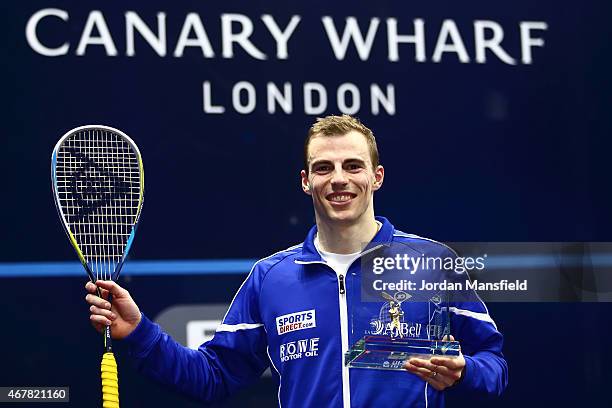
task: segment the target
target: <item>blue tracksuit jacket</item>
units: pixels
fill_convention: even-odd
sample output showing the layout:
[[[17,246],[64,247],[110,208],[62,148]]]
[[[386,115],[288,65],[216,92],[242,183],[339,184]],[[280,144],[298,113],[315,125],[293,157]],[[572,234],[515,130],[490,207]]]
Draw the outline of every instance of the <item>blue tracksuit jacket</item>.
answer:
[[[406,372],[346,368],[343,363],[343,353],[348,343],[347,313],[340,310],[347,307],[347,292],[360,267],[359,259],[350,266],[345,282],[340,282],[335,272],[322,260],[313,243],[317,229],[313,226],[304,243],[274,254],[257,262],[240,288],[213,339],[194,350],[183,347],[144,316],[138,327],[126,339],[142,373],[206,403],[218,400],[256,380],[269,365],[279,384],[278,393],[279,405],[284,407],[444,407],[444,393],[437,391],[413,374]],[[461,344],[466,361],[465,377],[455,387],[470,391],[492,395],[500,395],[507,385],[507,365],[502,354],[503,339],[482,301],[451,306],[452,334]],[[382,226],[368,248],[388,242],[404,242],[427,256],[456,256],[449,248],[437,242],[397,231],[386,218],[378,217]]]

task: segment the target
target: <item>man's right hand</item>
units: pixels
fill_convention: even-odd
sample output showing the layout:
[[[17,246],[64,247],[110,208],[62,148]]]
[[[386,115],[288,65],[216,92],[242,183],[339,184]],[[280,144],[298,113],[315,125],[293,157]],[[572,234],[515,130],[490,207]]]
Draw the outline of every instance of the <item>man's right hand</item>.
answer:
[[[127,290],[126,290],[113,281],[108,281],[98,280],[96,283],[88,282],[85,287],[89,293],[85,299],[90,305],[90,320],[92,324],[99,332],[103,331],[105,326],[111,325],[111,334],[113,339],[122,339],[129,335],[138,325],[141,319],[141,314],[137,305],[132,298]],[[101,289],[102,297],[97,296],[96,285]],[[112,294],[112,305],[107,301],[109,292]]]

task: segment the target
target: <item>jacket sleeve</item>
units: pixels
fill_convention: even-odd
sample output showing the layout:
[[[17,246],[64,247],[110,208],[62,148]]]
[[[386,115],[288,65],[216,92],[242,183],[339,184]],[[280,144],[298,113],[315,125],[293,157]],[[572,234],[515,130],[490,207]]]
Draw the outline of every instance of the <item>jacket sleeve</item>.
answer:
[[[448,307],[452,335],[460,343],[462,352],[466,362],[465,370],[459,383],[452,387],[453,392],[495,397],[501,395],[507,386],[508,380],[508,366],[502,352],[503,342],[503,335],[499,332],[496,324],[490,315],[486,306],[475,291],[469,288],[465,283],[471,281],[466,269],[461,271],[457,269],[443,272],[443,279],[457,284],[460,289],[447,292],[450,297]],[[440,256],[445,259],[452,258],[456,259],[458,256],[450,247],[445,247]]]
[[[451,316],[451,327],[456,328],[451,331],[455,334],[455,338],[460,342],[466,363],[464,375],[461,381],[457,386],[457,390],[471,391],[497,397],[502,394],[508,384],[508,367],[502,351],[503,341],[503,335],[498,331],[495,323],[491,318],[483,302],[461,302],[450,308]]]
[[[224,398],[259,378],[268,365],[266,336],[259,312],[259,302],[260,268],[257,263],[236,294],[226,314],[213,339],[203,344],[196,350],[190,349],[179,344],[166,333],[156,324],[143,315],[140,324],[124,341],[128,344],[131,354],[135,359],[139,371],[153,379],[193,398],[206,402],[213,402]]]
[[[451,301],[449,308],[451,324],[451,332],[460,343],[464,357],[466,361],[466,365],[463,377],[455,388],[459,391],[465,391],[492,396],[498,396],[502,394],[508,384],[508,367],[502,351],[503,343],[503,335],[499,332],[484,303],[473,290],[465,288],[465,282],[470,280],[467,273],[457,274],[451,272],[454,276],[453,280],[462,281],[465,289],[457,293],[455,301]]]

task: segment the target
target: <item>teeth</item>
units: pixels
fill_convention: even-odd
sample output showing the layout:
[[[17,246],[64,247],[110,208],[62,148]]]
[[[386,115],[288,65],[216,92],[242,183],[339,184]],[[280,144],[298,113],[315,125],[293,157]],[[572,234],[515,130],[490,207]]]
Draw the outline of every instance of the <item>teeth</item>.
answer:
[[[336,195],[331,197],[331,201],[339,202],[348,201],[351,197],[348,195]]]

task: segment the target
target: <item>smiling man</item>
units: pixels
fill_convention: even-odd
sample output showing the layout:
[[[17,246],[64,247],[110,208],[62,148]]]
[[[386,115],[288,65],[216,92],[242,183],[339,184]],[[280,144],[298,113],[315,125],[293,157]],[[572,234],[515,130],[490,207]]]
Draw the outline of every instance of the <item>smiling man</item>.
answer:
[[[360,245],[371,240],[378,228],[374,215],[373,200],[373,192],[381,188],[384,177],[384,169],[378,162],[378,151],[372,132],[355,119],[348,116],[330,116],[318,121],[311,128],[305,143],[305,159],[304,168],[301,173],[303,191],[312,196],[319,241],[326,250],[337,253],[353,253],[361,250]]]
[[[361,269],[360,259],[366,246],[371,249],[391,243],[402,243],[427,256],[456,256],[449,248],[440,243],[396,230],[388,220],[374,215],[374,192],[382,187],[385,169],[380,165],[375,139],[371,131],[355,118],[345,115],[320,118],[310,129],[304,148],[305,167],[301,172],[301,188],[312,197],[316,222],[303,243],[276,253],[257,262],[240,288],[213,339],[192,351],[177,343],[141,313],[127,291],[111,281],[97,281],[106,296],[109,290],[114,296],[113,305],[94,295],[95,285],[87,283],[92,322],[99,331],[106,324],[112,324],[112,334],[128,343],[141,371],[163,383],[202,401],[216,401],[255,381],[269,365],[279,384],[278,397],[282,407],[393,407],[400,406],[439,407],[444,405],[444,391],[451,387],[474,393],[497,395],[502,393],[507,383],[507,366],[501,351],[503,339],[482,302],[474,302],[464,307],[452,306],[452,335],[461,342],[463,354],[456,358],[411,359],[404,364],[405,371],[386,371],[348,368],[343,358],[349,347],[349,323],[347,294],[356,287],[349,284]]]

